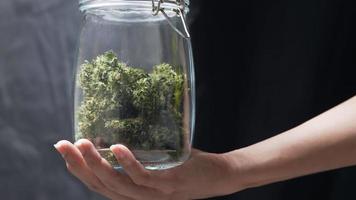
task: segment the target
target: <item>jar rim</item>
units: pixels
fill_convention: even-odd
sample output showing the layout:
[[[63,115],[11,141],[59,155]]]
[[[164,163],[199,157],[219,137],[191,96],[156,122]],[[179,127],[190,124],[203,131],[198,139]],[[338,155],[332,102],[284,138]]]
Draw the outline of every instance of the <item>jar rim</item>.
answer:
[[[79,0],[79,7],[80,11],[84,12],[88,10],[93,9],[107,7],[112,7],[129,6],[136,6],[142,8],[148,8],[152,9],[152,0]],[[169,1],[170,2],[166,2],[160,6],[169,9],[174,9],[178,8],[178,5]],[[183,0],[185,9],[184,12],[186,13],[189,11],[188,8],[190,1],[191,0]]]

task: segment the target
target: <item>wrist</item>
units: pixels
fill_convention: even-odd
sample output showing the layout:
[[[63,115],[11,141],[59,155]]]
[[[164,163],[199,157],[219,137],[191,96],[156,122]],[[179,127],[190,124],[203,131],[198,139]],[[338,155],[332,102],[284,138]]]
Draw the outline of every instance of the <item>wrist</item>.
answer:
[[[247,157],[243,155],[243,152],[238,150],[220,154],[214,154],[218,163],[219,163],[221,174],[221,178],[222,182],[218,183],[219,193],[218,195],[226,195],[241,191],[250,187],[251,186],[248,177],[247,172],[248,172],[246,164],[247,164]]]
[[[253,171],[254,167],[252,166],[256,165],[255,161],[249,157],[247,152],[243,149],[239,149],[223,154],[224,159],[227,160],[227,164],[230,172],[230,176],[228,177],[229,187],[228,187],[232,192],[236,192],[261,185],[255,177],[257,174]]]

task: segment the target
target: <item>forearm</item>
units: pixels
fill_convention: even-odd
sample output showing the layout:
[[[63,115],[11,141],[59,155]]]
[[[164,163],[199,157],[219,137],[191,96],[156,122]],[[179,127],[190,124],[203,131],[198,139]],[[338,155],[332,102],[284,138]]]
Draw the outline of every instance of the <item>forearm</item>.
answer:
[[[196,199],[233,193],[250,187],[254,187],[288,179],[322,171],[348,166],[356,165],[356,96],[348,101],[295,128],[280,134],[274,137],[248,147],[223,154],[215,154],[198,151],[192,151],[192,157],[184,165],[164,171],[148,171],[137,161],[132,153],[125,147],[121,145],[115,145],[111,148],[121,166],[125,169],[126,175],[114,171],[108,162],[104,162],[92,143],[87,140],[82,140],[74,145],[67,141],[62,141],[54,145],[66,160],[68,169],[81,180],[96,191],[113,199]]]
[[[254,187],[314,173],[353,165],[356,165],[356,97],[353,98],[297,127],[271,138],[251,146],[227,153],[226,156],[233,161],[232,169],[238,171],[232,182],[236,180],[236,189],[240,190],[241,188]]]

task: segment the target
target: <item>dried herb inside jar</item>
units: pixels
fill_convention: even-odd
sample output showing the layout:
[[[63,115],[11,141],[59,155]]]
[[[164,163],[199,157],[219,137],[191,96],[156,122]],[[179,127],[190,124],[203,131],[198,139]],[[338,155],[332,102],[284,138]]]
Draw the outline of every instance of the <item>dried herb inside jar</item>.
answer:
[[[138,150],[174,150],[178,153],[182,150],[183,142],[182,112],[183,86],[184,78],[183,74],[177,71],[169,64],[161,64],[153,67],[152,72],[148,73],[141,69],[128,66],[119,60],[114,52],[110,51],[96,57],[91,61],[87,61],[81,66],[79,74],[79,85],[83,92],[83,100],[78,113],[79,133],[77,139],[82,138],[89,138],[99,148],[108,148],[111,144],[120,143],[126,145],[130,148]]]

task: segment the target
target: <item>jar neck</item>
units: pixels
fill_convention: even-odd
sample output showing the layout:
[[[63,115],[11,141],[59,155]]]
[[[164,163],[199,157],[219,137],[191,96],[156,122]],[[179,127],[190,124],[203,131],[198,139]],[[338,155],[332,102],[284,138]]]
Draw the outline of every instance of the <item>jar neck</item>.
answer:
[[[84,12],[95,9],[107,8],[111,9],[120,10],[125,10],[148,11],[152,11],[152,0],[80,0],[79,3],[79,7],[82,12]],[[169,10],[180,9],[184,8],[183,12],[186,14],[188,12],[189,0],[182,0],[182,3],[184,3],[184,5],[180,6],[173,0],[174,1],[170,0],[169,1],[165,1],[160,5],[161,7]],[[154,0],[155,4],[159,4],[158,3],[159,0]]]

